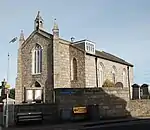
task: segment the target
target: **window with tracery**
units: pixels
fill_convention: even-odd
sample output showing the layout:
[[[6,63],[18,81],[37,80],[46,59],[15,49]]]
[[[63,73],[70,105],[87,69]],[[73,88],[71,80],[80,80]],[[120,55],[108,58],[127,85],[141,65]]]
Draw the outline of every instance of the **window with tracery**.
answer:
[[[38,44],[36,44],[32,51],[32,73],[35,74],[40,74],[42,71],[42,47]]]

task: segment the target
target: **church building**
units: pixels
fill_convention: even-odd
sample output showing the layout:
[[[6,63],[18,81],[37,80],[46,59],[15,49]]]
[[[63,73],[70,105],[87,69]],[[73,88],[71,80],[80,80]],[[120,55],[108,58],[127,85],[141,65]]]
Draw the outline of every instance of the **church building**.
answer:
[[[24,36],[23,31],[21,31],[19,42],[17,68],[17,74],[15,90],[15,101],[17,104],[19,103],[38,100],[44,102],[52,102],[53,98],[53,90],[56,88],[89,88],[102,87],[105,80],[109,80],[115,83],[120,82],[122,83],[124,87],[130,88],[133,83],[133,65],[120,58],[106,52],[96,50],[96,43],[85,39],[78,41],[74,41],[73,37],[70,41],[61,38],[59,34],[59,28],[55,20],[52,30],[52,34],[44,30],[44,22],[41,16],[39,11],[34,22],[34,29],[30,36],[25,39]]]

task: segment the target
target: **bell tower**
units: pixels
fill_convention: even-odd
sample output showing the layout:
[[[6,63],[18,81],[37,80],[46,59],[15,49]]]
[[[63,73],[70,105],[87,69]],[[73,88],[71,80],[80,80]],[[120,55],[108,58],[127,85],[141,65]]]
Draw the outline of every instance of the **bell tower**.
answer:
[[[34,21],[34,30],[43,29],[43,27],[44,21],[40,15],[40,11],[38,11],[38,13]]]

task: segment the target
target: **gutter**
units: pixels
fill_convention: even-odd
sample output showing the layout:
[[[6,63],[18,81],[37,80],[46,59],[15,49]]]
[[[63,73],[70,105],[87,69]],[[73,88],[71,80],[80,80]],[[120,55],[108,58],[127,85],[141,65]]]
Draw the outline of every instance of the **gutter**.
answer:
[[[131,90],[130,83],[130,75],[129,66],[127,66],[128,77],[128,81],[129,93],[129,98],[131,101],[131,91],[130,88]]]
[[[97,67],[97,57],[95,57],[95,61],[96,73],[96,87],[98,87],[98,80]]]

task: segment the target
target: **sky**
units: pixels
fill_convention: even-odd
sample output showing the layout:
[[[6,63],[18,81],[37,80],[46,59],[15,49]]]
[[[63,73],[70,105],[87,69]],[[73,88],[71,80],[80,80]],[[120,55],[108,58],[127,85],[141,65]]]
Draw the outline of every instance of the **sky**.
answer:
[[[150,1],[148,0],[23,0],[0,0],[0,49],[1,47],[0,56],[0,80],[7,79],[8,77],[8,83],[12,86],[10,87],[15,87],[15,81],[17,74],[17,57],[18,41],[12,44],[9,44],[9,41],[15,37],[19,37],[21,30],[23,30],[26,38],[31,34],[34,28],[34,20],[36,16],[38,11],[40,11],[43,19],[44,19],[44,27],[48,32],[52,32],[53,24],[55,17],[59,26],[60,32],[60,36],[65,39],[69,41],[72,36],[77,40],[87,39],[92,41],[96,43],[96,48],[113,54],[122,58],[134,65],[134,83],[142,84],[145,83],[150,83],[150,59],[149,55],[150,45]],[[7,76],[8,64],[8,52],[10,53],[9,69],[9,73]]]

